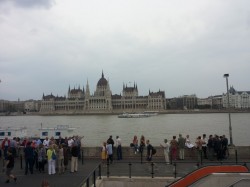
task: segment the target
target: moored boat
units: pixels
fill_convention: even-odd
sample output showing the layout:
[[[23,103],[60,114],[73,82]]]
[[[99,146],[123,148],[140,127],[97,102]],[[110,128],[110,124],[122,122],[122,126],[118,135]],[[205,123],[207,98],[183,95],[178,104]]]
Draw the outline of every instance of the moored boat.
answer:
[[[13,139],[15,137],[23,138],[27,136],[27,128],[25,127],[7,127],[3,128],[5,127],[2,128],[1,126],[0,131],[0,140],[3,140],[6,136],[9,139]]]
[[[40,138],[43,139],[45,139],[47,137],[55,137],[53,138],[58,139],[60,137],[70,137],[75,135],[75,129],[76,129],[75,127],[71,127],[68,125],[58,125],[55,127],[42,127],[42,125],[41,123],[41,128],[38,129],[40,134]]]

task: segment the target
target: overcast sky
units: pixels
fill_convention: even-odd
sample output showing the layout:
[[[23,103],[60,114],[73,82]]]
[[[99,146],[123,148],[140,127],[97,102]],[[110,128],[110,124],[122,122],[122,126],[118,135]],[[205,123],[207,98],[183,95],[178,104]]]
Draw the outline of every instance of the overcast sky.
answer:
[[[121,94],[124,83],[131,87],[136,82],[140,95],[147,95],[149,90],[155,92],[161,90],[165,91],[167,98],[178,97],[184,95],[195,94],[200,98],[226,93],[226,81],[222,74],[229,73],[229,85],[233,85],[237,91],[250,91],[250,0],[244,0],[120,0],[0,0],[0,99],[13,100],[41,99],[43,94],[52,94],[60,96],[67,95],[68,87],[85,87],[88,79],[92,95],[103,70],[105,78],[109,81],[112,94]]]

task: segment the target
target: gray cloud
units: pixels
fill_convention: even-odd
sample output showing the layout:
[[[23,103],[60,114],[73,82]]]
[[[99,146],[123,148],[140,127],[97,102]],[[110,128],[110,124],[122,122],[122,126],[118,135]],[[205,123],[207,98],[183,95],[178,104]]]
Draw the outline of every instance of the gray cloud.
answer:
[[[139,89],[139,94],[146,95],[149,89],[153,91],[164,90],[167,98],[190,94],[195,94],[199,97],[221,94],[225,91],[225,84],[224,73],[230,73],[229,84],[234,86],[237,90],[246,91],[250,90],[248,78],[250,66],[249,60],[250,40],[249,22],[250,1],[238,0],[216,1],[206,0],[202,1],[196,0],[177,2],[162,0],[154,2],[150,0],[110,0],[110,5],[102,0],[92,1],[74,0],[74,4],[68,0],[59,0],[54,5],[54,1],[12,1],[12,6],[6,1],[0,0],[1,4],[5,3],[7,8],[1,10],[9,10],[11,14],[0,16],[0,77],[2,81],[0,85],[0,99],[41,99],[42,93],[63,96],[67,93],[68,86],[86,86],[87,78],[93,94],[103,69],[106,78],[109,79],[113,94],[121,94],[123,83],[136,82]],[[31,11],[27,8],[39,7],[47,8],[55,6],[48,11]]]
[[[12,3],[13,4],[18,7],[25,8],[48,8],[52,7],[55,3],[55,0],[0,0],[0,4]]]

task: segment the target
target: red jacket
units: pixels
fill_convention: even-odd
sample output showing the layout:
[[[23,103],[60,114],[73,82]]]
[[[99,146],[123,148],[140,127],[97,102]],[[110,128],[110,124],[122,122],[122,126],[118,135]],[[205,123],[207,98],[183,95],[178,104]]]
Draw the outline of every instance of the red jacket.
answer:
[[[6,140],[3,140],[2,145],[2,149],[6,148],[5,147],[5,144]],[[8,146],[10,146],[10,140],[8,138]]]

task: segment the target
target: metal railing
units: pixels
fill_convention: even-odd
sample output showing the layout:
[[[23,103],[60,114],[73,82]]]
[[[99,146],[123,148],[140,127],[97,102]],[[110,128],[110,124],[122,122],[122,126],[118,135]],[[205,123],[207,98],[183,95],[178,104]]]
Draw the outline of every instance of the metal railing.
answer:
[[[79,187],[89,187],[91,186],[96,187],[96,184],[97,176],[100,180],[101,178],[101,165],[102,163],[100,162],[97,167],[93,169],[93,171],[89,173],[89,174],[83,181],[80,185]]]

